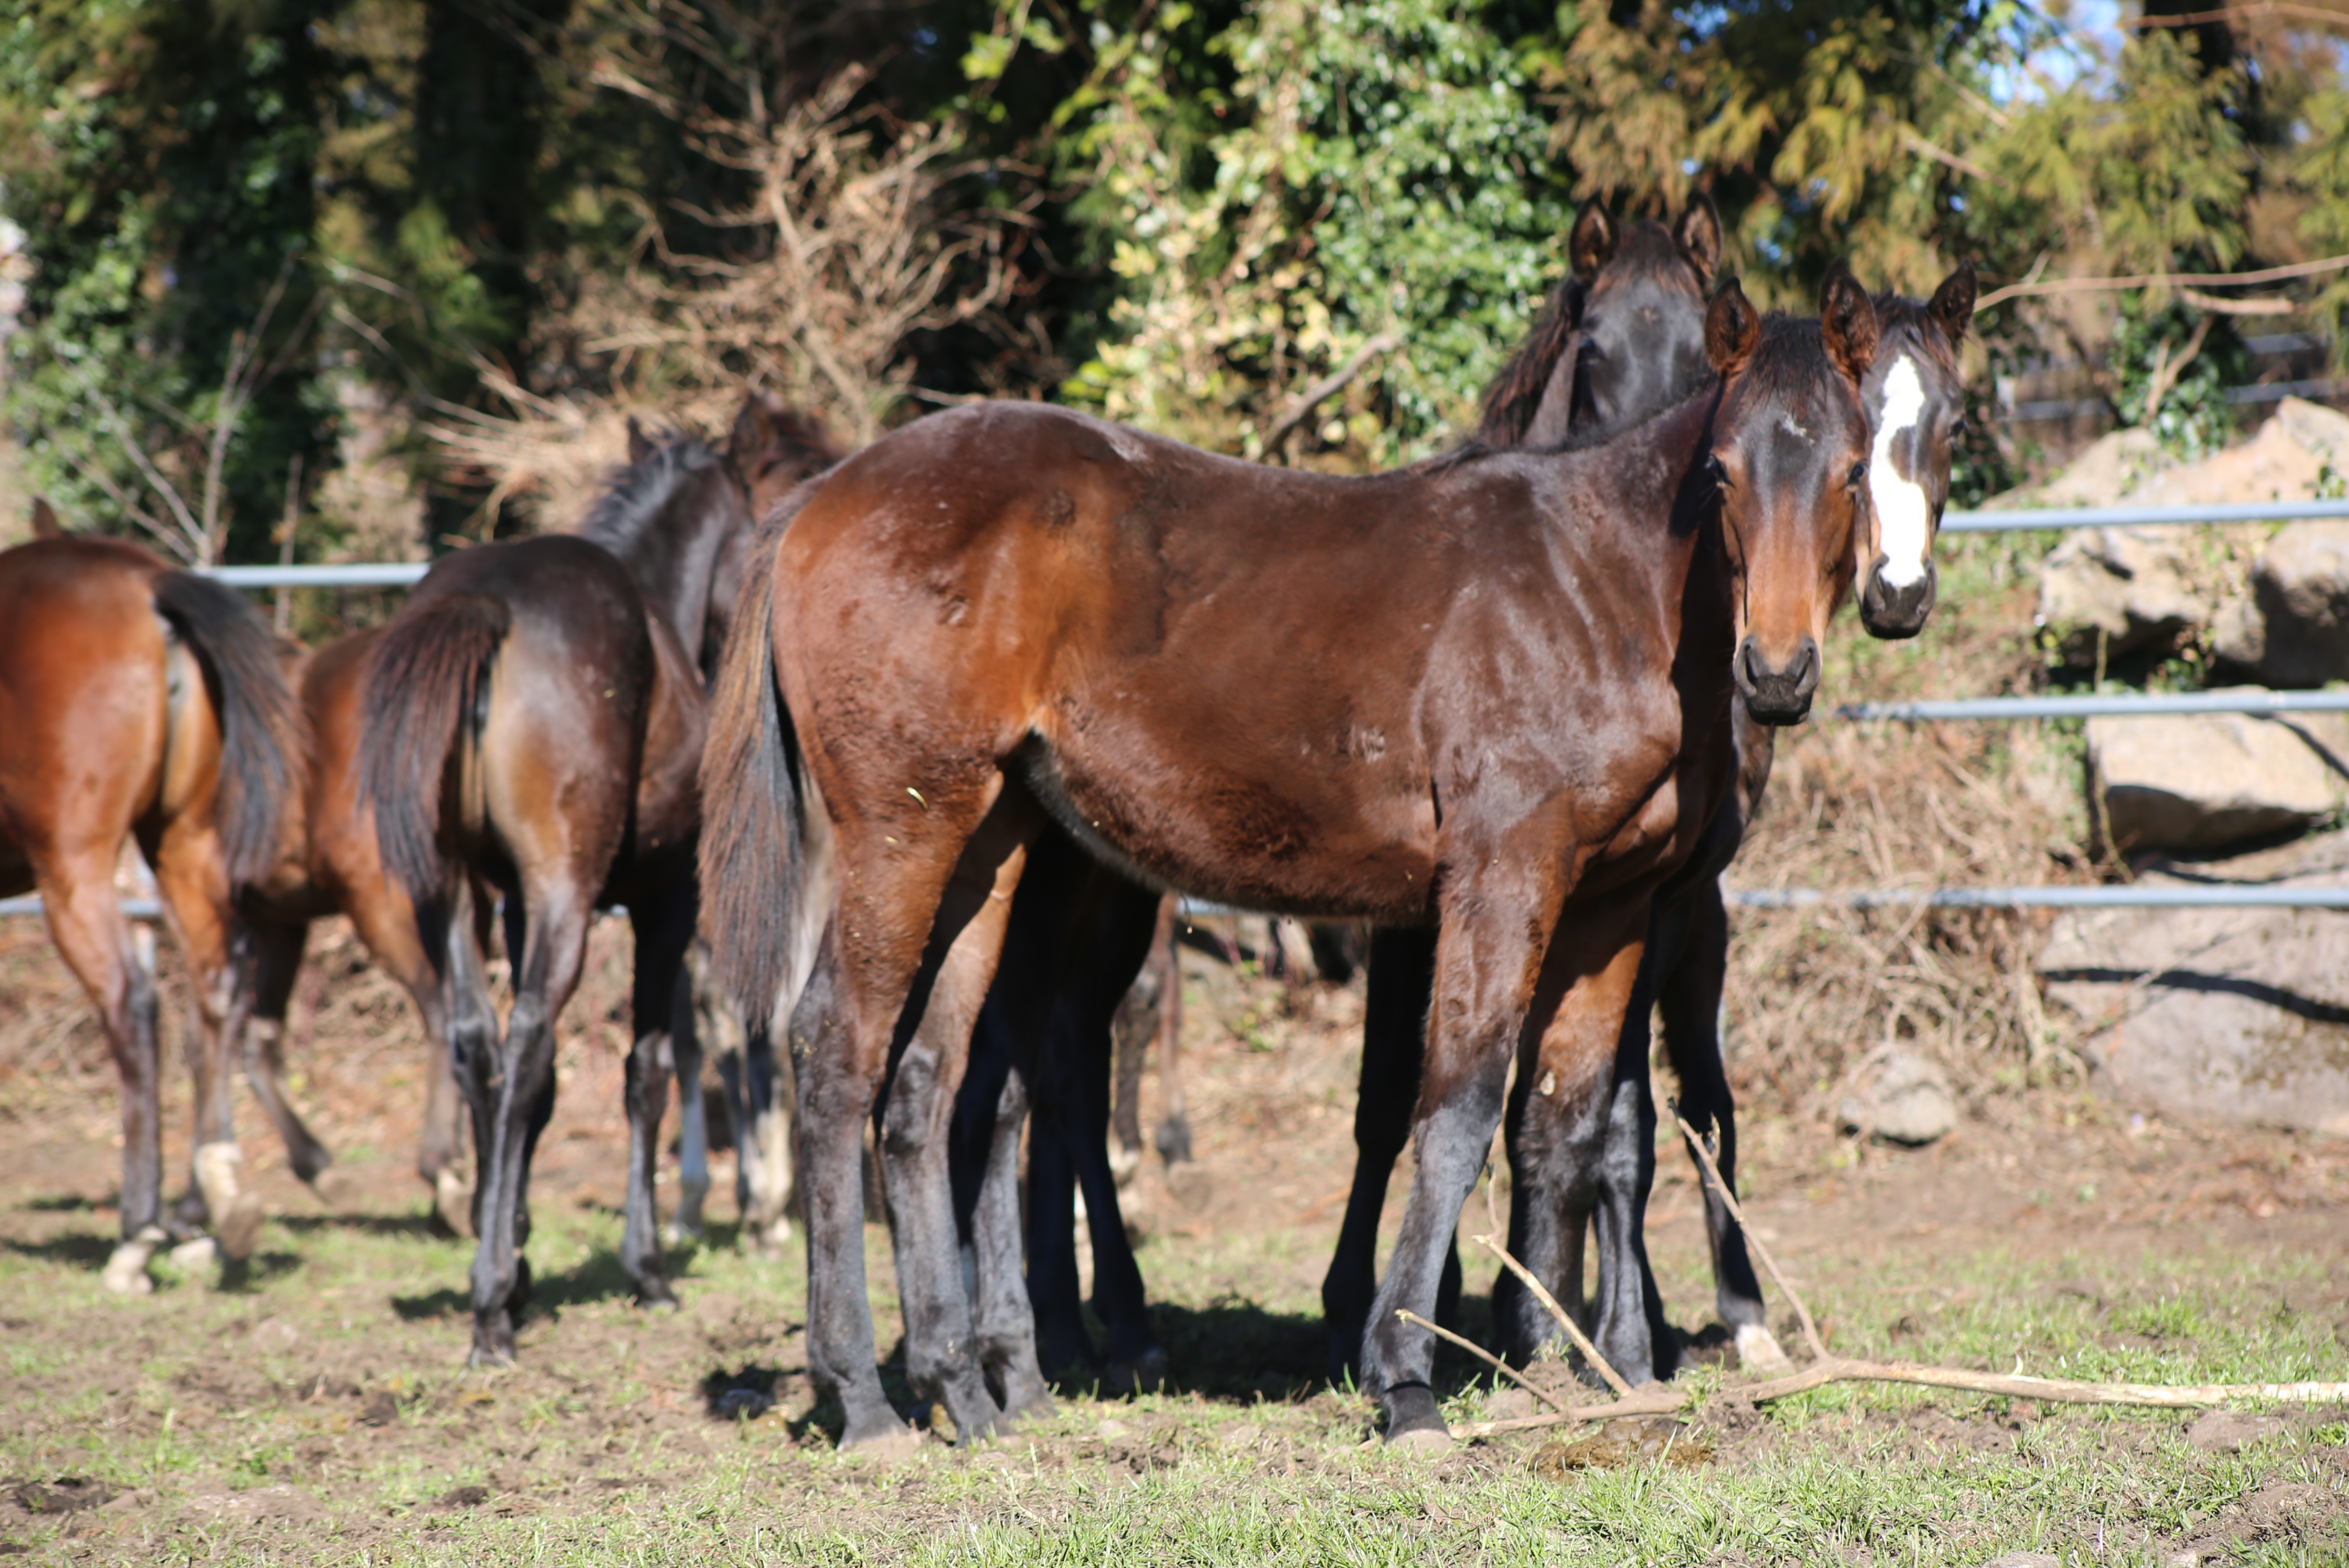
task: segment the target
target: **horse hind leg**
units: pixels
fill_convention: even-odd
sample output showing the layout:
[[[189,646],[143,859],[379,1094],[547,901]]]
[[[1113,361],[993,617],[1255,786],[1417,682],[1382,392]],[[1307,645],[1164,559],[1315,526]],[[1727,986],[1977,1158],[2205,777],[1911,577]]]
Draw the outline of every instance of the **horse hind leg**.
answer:
[[[102,1271],[103,1283],[115,1293],[145,1293],[153,1288],[146,1270],[154,1251],[169,1238],[161,1222],[158,1014],[151,936],[137,940],[121,914],[113,881],[114,857],[109,850],[94,850],[36,863],[36,878],[53,940],[97,1006],[120,1082],[124,1158],[120,1206],[120,1241]]]
[[[629,906],[635,938],[633,1002],[635,1037],[626,1065],[626,1099],[630,1132],[621,1262],[641,1305],[674,1308],[678,1303],[667,1278],[657,1213],[656,1175],[670,1075],[679,1065],[679,1027],[690,1036],[690,998],[685,984],[684,954],[691,937],[693,898],[690,883],[645,889]],[[698,1057],[696,1052],[688,1101],[698,1095]],[[705,1192],[708,1183],[705,1156],[699,1184]]]
[[[676,1211],[663,1232],[666,1240],[678,1243],[698,1242],[704,1233],[704,1207],[711,1184],[707,1104],[702,1084],[703,1053],[698,1031],[698,1018],[689,973],[679,972],[670,1036],[670,1056],[679,1096],[679,1189]]]
[[[953,1110],[968,1058],[969,1044],[999,961],[1016,888],[1040,820],[1025,794],[1000,790],[968,839],[938,901],[932,934],[900,1013],[913,1025],[893,1064],[876,1140],[895,1243],[906,1329],[907,1375],[916,1395],[942,1402],[964,1443],[992,1434],[1002,1417],[976,1354],[972,1306],[963,1276],[948,1165]]]

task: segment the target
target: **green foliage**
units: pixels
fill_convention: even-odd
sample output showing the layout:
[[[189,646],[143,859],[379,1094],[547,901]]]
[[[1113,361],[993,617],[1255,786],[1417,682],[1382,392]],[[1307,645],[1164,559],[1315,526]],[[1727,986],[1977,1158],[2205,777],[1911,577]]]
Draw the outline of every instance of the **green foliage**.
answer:
[[[2139,295],[2121,300],[2107,364],[2116,384],[2115,406],[2123,425],[2149,429],[2166,448],[2190,461],[2224,446],[2237,429],[2234,410],[2224,400],[2225,388],[2246,379],[2250,358],[2225,318],[2206,315],[2177,301],[2156,306]]]
[[[261,322],[274,289],[284,288],[257,349],[267,374],[238,418],[220,471],[216,510],[231,555],[256,550],[275,522],[290,459],[300,454],[316,466],[332,431],[330,409],[307,365],[320,282],[309,259],[318,127],[317,51],[308,30],[318,7],[290,0],[220,6],[176,0],[79,5],[59,0],[9,0],[0,7],[0,205],[27,234],[26,328],[10,339],[4,410],[26,449],[27,477],[74,518],[122,524],[134,509],[162,521],[171,513],[167,486],[193,512],[205,487],[209,437],[239,352],[239,339]]]
[[[1066,105],[1069,164],[1109,196],[1110,266],[1126,286],[1106,312],[1110,332],[1062,390],[1109,413],[1224,448],[1255,452],[1285,392],[1345,361],[1381,333],[1396,345],[1318,413],[1307,443],[1344,464],[1387,464],[1428,449],[1454,429],[1501,355],[1526,329],[1554,273],[1570,209],[1546,152],[1547,128],[1515,56],[1473,8],[1420,0],[1340,5],[1265,0],[1206,41],[1206,53],[1231,69],[1203,125],[1168,112],[1182,71],[1184,6],[1165,10],[1168,30],[1106,40],[1089,81]]]

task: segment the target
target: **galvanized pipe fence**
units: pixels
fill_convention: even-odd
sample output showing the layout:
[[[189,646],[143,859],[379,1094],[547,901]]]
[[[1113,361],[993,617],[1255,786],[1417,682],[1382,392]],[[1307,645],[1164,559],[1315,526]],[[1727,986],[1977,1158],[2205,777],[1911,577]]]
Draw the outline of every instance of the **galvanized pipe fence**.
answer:
[[[2182,887],[2041,887],[1834,889],[1734,889],[1726,894],[1733,906],[1750,909],[2297,908],[2349,909],[2349,888],[2211,885]],[[2117,715],[2240,713],[2268,716],[2349,711],[2349,691],[2247,691],[2076,696],[2015,696],[1843,705],[1832,716],[1842,721],[1916,722],[2012,722]],[[2301,520],[2349,519],[2349,498],[2265,503],[2090,508],[2029,508],[1949,511],[1940,531],[1959,534],[2055,529],[2282,523]],[[429,569],[426,562],[301,566],[263,565],[205,567],[206,574],[240,588],[388,588],[411,587]],[[153,898],[126,899],[124,912],[133,919],[160,919],[160,907]],[[39,914],[39,898],[0,898],[0,917]],[[1204,904],[1185,904],[1195,913],[1224,912]]]

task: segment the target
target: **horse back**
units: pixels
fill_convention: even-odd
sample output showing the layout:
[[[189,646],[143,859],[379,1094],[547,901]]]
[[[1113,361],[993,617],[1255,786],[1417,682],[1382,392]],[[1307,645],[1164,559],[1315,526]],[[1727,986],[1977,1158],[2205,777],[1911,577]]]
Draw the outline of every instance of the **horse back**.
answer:
[[[1045,804],[1094,850],[1148,880],[1257,908],[1423,919],[1442,845],[1438,807],[1523,766],[1516,794],[1495,809],[1537,809],[1540,794],[1608,766],[1625,743],[1668,760],[1678,736],[1665,621],[1656,543],[1621,544],[1630,529],[1568,526],[1557,508],[1605,497],[1603,483],[1562,480],[1561,460],[1509,457],[1355,480],[1257,467],[1040,405],[990,405],[932,417],[868,449],[829,479],[779,541],[776,584],[777,675],[796,712],[817,691],[833,711],[803,715],[817,765],[884,777],[921,750],[941,769],[912,788],[952,791],[1016,754]],[[1588,722],[1612,701],[1612,725]]]

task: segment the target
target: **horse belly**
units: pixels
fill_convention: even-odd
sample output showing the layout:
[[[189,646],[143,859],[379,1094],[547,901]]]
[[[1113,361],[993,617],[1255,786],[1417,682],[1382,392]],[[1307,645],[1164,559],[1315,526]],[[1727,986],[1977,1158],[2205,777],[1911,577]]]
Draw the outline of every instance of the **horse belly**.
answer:
[[[1373,786],[1389,781],[1346,776],[1350,770],[1302,768],[1249,770],[1241,760],[1210,751],[1177,761],[1162,755],[1143,758],[1095,734],[1073,744],[1031,746],[1028,780],[1056,817],[1095,855],[1143,882],[1239,908],[1309,916],[1361,917],[1407,923],[1425,919],[1433,867],[1433,814],[1423,790],[1415,802]]]

